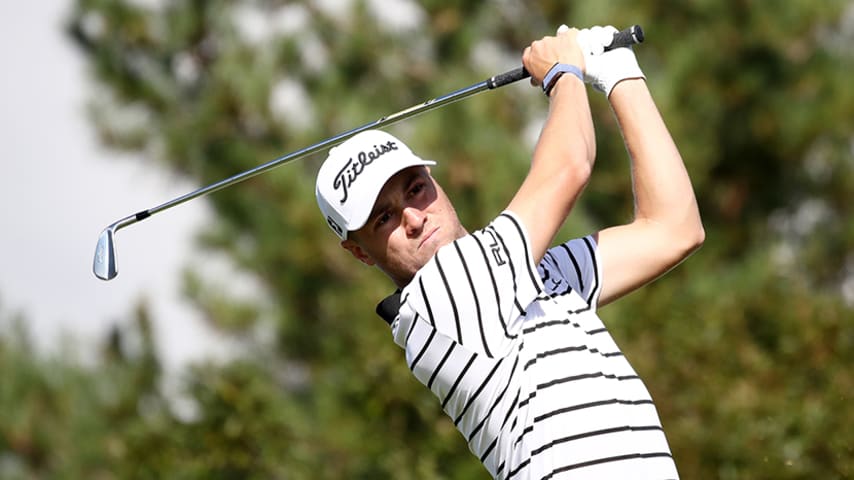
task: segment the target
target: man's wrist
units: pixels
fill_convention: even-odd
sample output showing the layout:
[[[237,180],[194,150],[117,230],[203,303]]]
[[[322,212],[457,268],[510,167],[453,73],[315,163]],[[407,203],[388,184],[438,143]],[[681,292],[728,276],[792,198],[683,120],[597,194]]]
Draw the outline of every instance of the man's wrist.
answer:
[[[584,79],[583,74],[580,68],[574,65],[559,63],[560,62],[554,64],[543,78],[542,87],[545,95],[550,97],[552,91],[560,78],[566,74],[570,74],[574,76],[584,83]]]
[[[645,87],[645,77],[641,76],[642,77],[633,77],[621,79],[614,84],[606,94],[606,98],[610,101],[615,100],[614,94],[617,93],[616,99],[617,97],[618,99],[624,90],[631,91],[634,89]]]

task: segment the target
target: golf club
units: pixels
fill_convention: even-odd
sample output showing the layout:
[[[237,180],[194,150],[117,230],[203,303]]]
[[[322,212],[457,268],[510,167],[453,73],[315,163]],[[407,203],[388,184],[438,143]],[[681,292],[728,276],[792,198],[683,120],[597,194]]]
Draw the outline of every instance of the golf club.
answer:
[[[380,128],[463,99],[486,90],[494,89],[530,77],[529,73],[520,67],[439,97],[434,98],[353,129],[287,154],[251,169],[181,196],[157,206],[125,217],[107,226],[100,234],[93,261],[93,271],[95,276],[103,280],[110,280],[116,277],[118,273],[115,234],[121,229],[141,221],[153,215],[188,201],[217,191],[243,181],[289,162],[334,146],[365,130]],[[644,33],[640,26],[636,25],[616,33],[612,42],[606,50],[644,42]]]

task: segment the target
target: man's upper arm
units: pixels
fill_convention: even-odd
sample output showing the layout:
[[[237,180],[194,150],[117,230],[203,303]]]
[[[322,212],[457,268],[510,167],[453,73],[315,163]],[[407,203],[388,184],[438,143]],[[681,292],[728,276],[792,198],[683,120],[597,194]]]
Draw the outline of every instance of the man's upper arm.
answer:
[[[663,275],[677,265],[699,246],[693,239],[679,238],[678,232],[649,220],[637,220],[631,224],[612,227],[600,231],[595,236],[598,245],[599,259],[602,270],[602,291],[599,298],[599,306],[603,306],[637,289]]]

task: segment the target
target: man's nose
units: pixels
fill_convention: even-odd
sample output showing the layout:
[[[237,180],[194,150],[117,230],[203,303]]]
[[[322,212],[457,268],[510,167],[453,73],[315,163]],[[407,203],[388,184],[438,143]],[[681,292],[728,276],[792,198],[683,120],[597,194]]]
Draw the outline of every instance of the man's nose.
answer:
[[[404,225],[407,235],[414,236],[418,234],[423,228],[426,221],[426,214],[422,211],[413,207],[408,207],[403,210]]]

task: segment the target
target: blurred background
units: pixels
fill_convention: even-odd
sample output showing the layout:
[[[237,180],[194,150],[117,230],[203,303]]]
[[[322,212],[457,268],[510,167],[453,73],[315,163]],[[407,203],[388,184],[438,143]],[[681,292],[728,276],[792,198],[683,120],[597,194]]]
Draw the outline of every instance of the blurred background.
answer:
[[[600,312],[655,398],[682,478],[843,479],[854,475],[854,105],[854,4],[849,0],[810,2],[693,1],[567,2],[356,0],[70,0],[0,5],[0,135],[4,148],[0,195],[0,479],[67,478],[488,479],[431,394],[414,379],[374,307],[392,288],[384,276],[348,258],[326,226],[314,202],[314,176],[324,156],[313,156],[163,213],[117,234],[120,276],[103,283],[90,274],[97,233],[111,222],[364,123],[519,66],[522,48],[560,25],[642,24],[648,41],[634,50],[694,181],[707,235],[703,248],[666,276]],[[389,129],[423,155],[440,161],[434,171],[470,228],[482,226],[507,204],[524,175],[548,105],[541,92],[521,82],[406,121]],[[591,93],[599,153],[593,179],[562,232],[566,239],[629,220],[632,212],[629,168],[619,131],[603,96]]]

